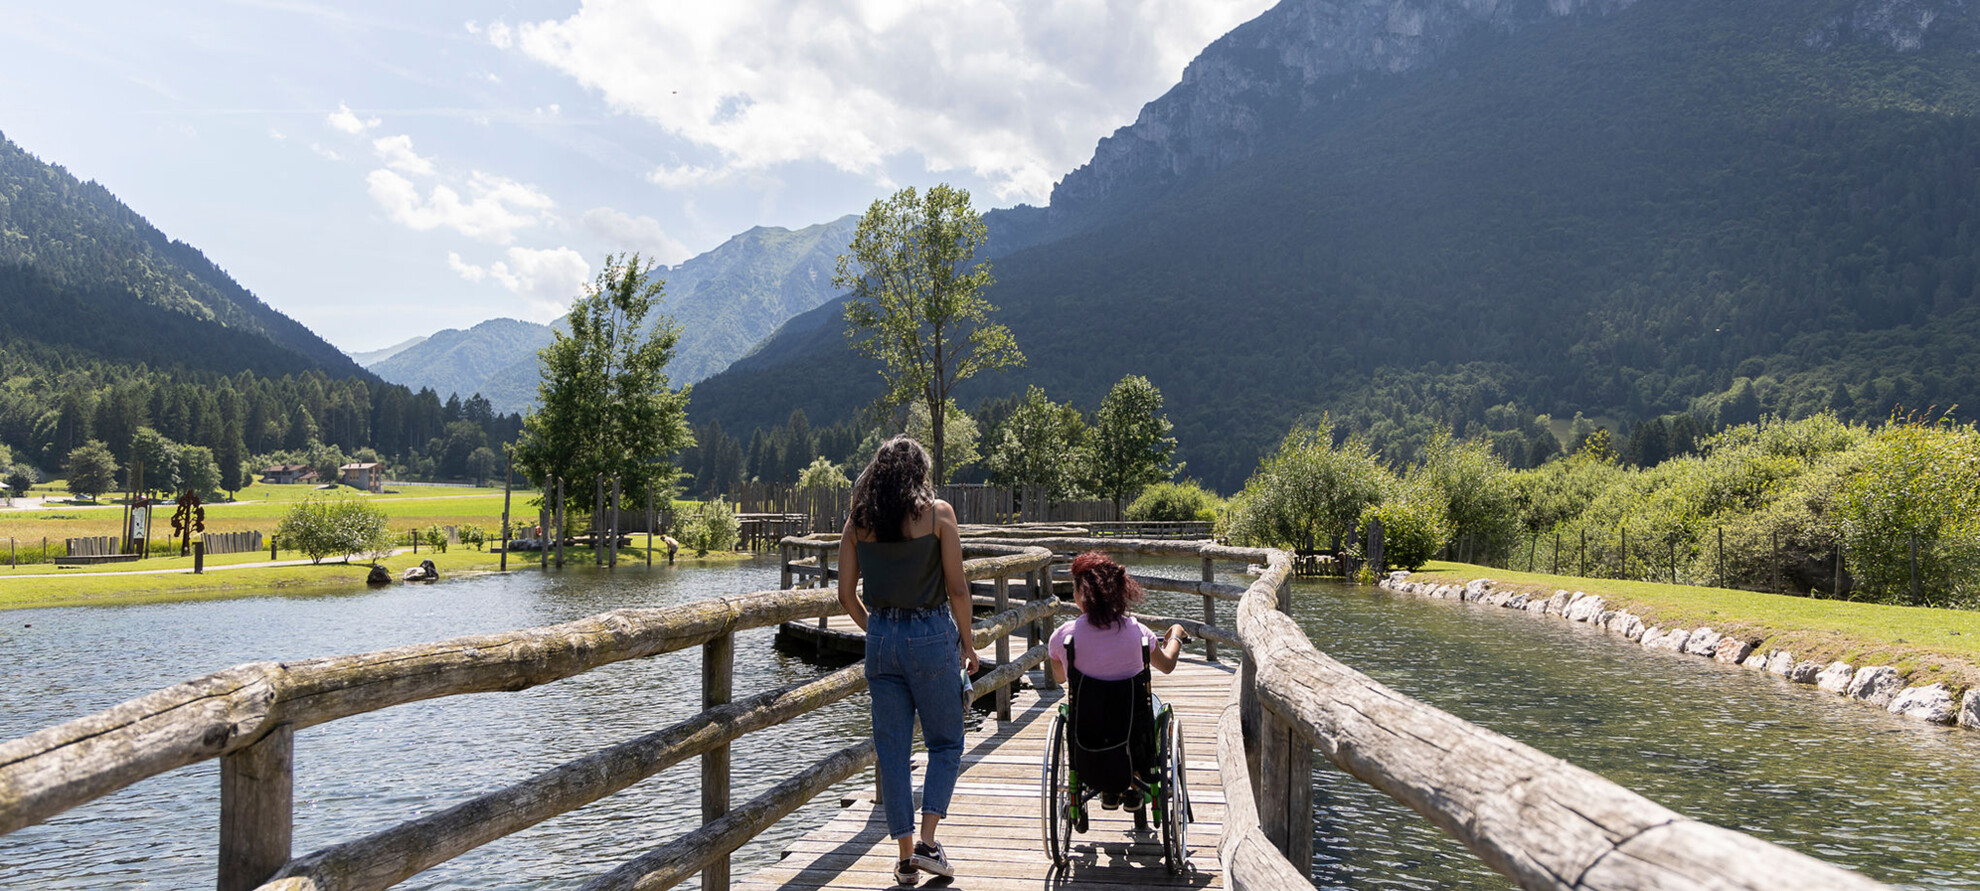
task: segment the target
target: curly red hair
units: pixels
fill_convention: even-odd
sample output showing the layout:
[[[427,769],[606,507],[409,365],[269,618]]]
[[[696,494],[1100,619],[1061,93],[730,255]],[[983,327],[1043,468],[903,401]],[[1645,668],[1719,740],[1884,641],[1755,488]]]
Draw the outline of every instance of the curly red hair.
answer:
[[[1109,627],[1128,614],[1130,608],[1142,602],[1145,594],[1140,585],[1126,572],[1125,568],[1102,553],[1089,551],[1078,555],[1071,564],[1071,574],[1077,589],[1083,594],[1084,608],[1088,621],[1096,627]]]

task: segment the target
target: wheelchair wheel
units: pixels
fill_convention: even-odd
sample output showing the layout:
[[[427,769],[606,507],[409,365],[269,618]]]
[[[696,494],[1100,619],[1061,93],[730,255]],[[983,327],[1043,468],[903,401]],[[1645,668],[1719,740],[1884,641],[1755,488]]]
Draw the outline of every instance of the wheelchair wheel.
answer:
[[[1045,851],[1056,868],[1067,864],[1076,805],[1070,784],[1067,746],[1065,738],[1066,716],[1062,711],[1054,716],[1049,735],[1048,748],[1041,772],[1041,831]]]
[[[1172,711],[1167,722],[1165,745],[1167,757],[1164,764],[1164,798],[1161,817],[1165,866],[1172,875],[1184,872],[1188,856],[1187,837],[1187,823],[1191,820],[1187,789],[1185,755],[1179,721]]]

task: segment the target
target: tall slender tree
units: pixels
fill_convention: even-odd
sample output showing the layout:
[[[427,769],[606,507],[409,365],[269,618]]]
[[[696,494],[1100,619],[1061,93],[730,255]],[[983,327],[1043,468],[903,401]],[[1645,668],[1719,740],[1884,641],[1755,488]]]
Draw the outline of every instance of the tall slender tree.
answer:
[[[1131,374],[1118,382],[1104,398],[1095,416],[1090,453],[1093,484],[1100,493],[1112,499],[1118,513],[1124,499],[1147,484],[1170,479],[1183,468],[1170,462],[1177,442],[1169,434],[1173,426],[1162,412],[1163,399],[1159,390],[1145,377]]]
[[[857,352],[880,361],[888,404],[922,403],[929,414],[934,479],[947,479],[946,414],[954,386],[982,371],[1023,364],[1024,359],[1007,327],[990,321],[991,306],[982,294],[993,282],[989,264],[973,260],[988,235],[980,215],[971,207],[968,192],[941,183],[920,194],[911,186],[871,205],[859,225],[847,253],[839,255],[833,283],[852,292],[845,311],[849,339]]]
[[[664,369],[672,357],[681,329],[667,318],[650,325],[647,319],[663,291],[664,281],[652,275],[653,266],[634,255],[608,257],[604,268],[574,303],[568,318],[569,332],[557,331],[553,342],[540,351],[539,408],[524,419],[525,436],[517,451],[517,463],[536,483],[553,476],[581,483],[579,491],[589,490],[594,479],[619,477],[627,487],[627,497],[637,500],[652,485],[658,498],[668,496],[677,477],[672,461],[694,439],[685,419],[690,388],[672,389]]]

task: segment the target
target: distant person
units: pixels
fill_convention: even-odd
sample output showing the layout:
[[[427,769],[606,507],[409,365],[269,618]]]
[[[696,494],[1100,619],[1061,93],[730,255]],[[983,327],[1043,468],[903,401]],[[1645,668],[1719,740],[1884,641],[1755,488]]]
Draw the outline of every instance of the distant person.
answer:
[[[882,444],[855,484],[840,549],[839,601],[866,634],[864,672],[868,680],[880,786],[890,836],[898,841],[900,857],[893,874],[899,884],[914,885],[918,869],[949,878],[955,874],[936,835],[940,820],[946,816],[960,767],[964,737],[963,716],[965,674],[978,667],[973,642],[958,629],[970,629],[972,604],[964,574],[958,522],[950,504],[936,498],[928,480],[931,459],[917,440],[899,435]],[[929,758],[923,791],[920,839],[916,841],[910,763],[914,723],[918,715]]]

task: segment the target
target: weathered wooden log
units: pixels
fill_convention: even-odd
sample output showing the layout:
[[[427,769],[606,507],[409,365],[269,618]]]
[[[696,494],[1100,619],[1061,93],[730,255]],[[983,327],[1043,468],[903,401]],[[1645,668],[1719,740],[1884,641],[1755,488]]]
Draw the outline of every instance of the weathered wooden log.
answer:
[[[727,742],[713,747],[702,755],[700,786],[703,824],[712,823],[727,814],[730,805],[731,747]],[[731,703],[733,692],[734,658],[734,635],[725,635],[703,645],[703,711]],[[702,874],[702,888],[706,891],[728,891],[730,877],[728,856],[724,855],[705,864]]]
[[[145,778],[244,748],[281,723],[301,729],[352,715],[436,697],[468,693],[519,690],[566,678],[598,666],[697,646],[724,634],[839,611],[836,595],[829,591],[789,590],[727,596],[661,609],[618,610],[564,624],[293,663],[250,663],[167,688],[99,713],[0,744],[0,834],[16,830]]]
[[[1312,883],[1305,869],[1290,862],[1267,839],[1261,829],[1245,747],[1245,737],[1238,697],[1241,681],[1234,681],[1231,697],[1221,712],[1216,726],[1217,760],[1226,804],[1223,829],[1217,853],[1222,867],[1226,886],[1234,891],[1309,891]]]
[[[1233,631],[1206,624],[1198,620],[1164,616],[1152,616],[1136,614],[1135,618],[1151,628],[1164,632],[1171,626],[1181,626],[1191,635],[1206,641],[1212,641],[1234,647],[1242,647],[1242,638]]]
[[[972,626],[972,646],[979,649],[1037,619],[1056,614],[1078,615],[1078,607],[1056,601],[1033,601],[975,621]]]
[[[1263,584],[1278,567],[1272,566],[1241,603],[1239,625],[1256,668],[1257,695],[1264,707],[1300,734],[1334,764],[1412,808],[1464,844],[1489,865],[1527,889],[1755,889],[1790,888],[1869,889],[1885,887],[1849,871],[1751,837],[1684,817],[1582,768],[1408,698],[1317,652],[1293,620],[1272,607],[1276,592]]]
[[[285,725],[274,728],[254,745],[223,757],[221,769],[220,847],[217,888],[221,891],[247,891],[261,884],[289,860],[293,833],[293,728]]]
[[[307,891],[366,891],[385,888],[470,850],[618,792],[671,767],[750,733],[786,722],[867,689],[862,666],[854,665],[811,682],[771,691],[708,710],[672,726],[567,763],[509,787],[359,839],[314,852],[283,867],[277,877],[306,880],[306,884],[264,885],[263,891],[278,887]]]
[[[1199,541],[1101,537],[1045,537],[1039,538],[981,539],[971,543],[993,543],[1014,546],[1026,545],[1047,548],[1057,552],[1073,552],[1093,550],[1111,554],[1129,554],[1143,556],[1200,557],[1229,562],[1260,563],[1268,561],[1278,551],[1264,548],[1240,548]]]
[[[583,891],[664,891],[698,872],[718,858],[724,858],[758,834],[832,786],[875,762],[875,749],[871,739],[840,750],[716,820],[669,843],[632,860],[582,886]]]
[[[1243,587],[1213,582],[1135,574],[1129,574],[1145,590],[1195,595],[1233,602],[1240,601],[1247,589]],[[1063,571],[1052,573],[1055,581],[1062,581],[1070,578],[1070,573]]]
[[[1008,663],[1002,665],[972,682],[970,686],[970,697],[971,701],[993,690],[1003,689],[1020,678],[1027,671],[1041,664],[1050,655],[1046,644],[1035,647]]]

